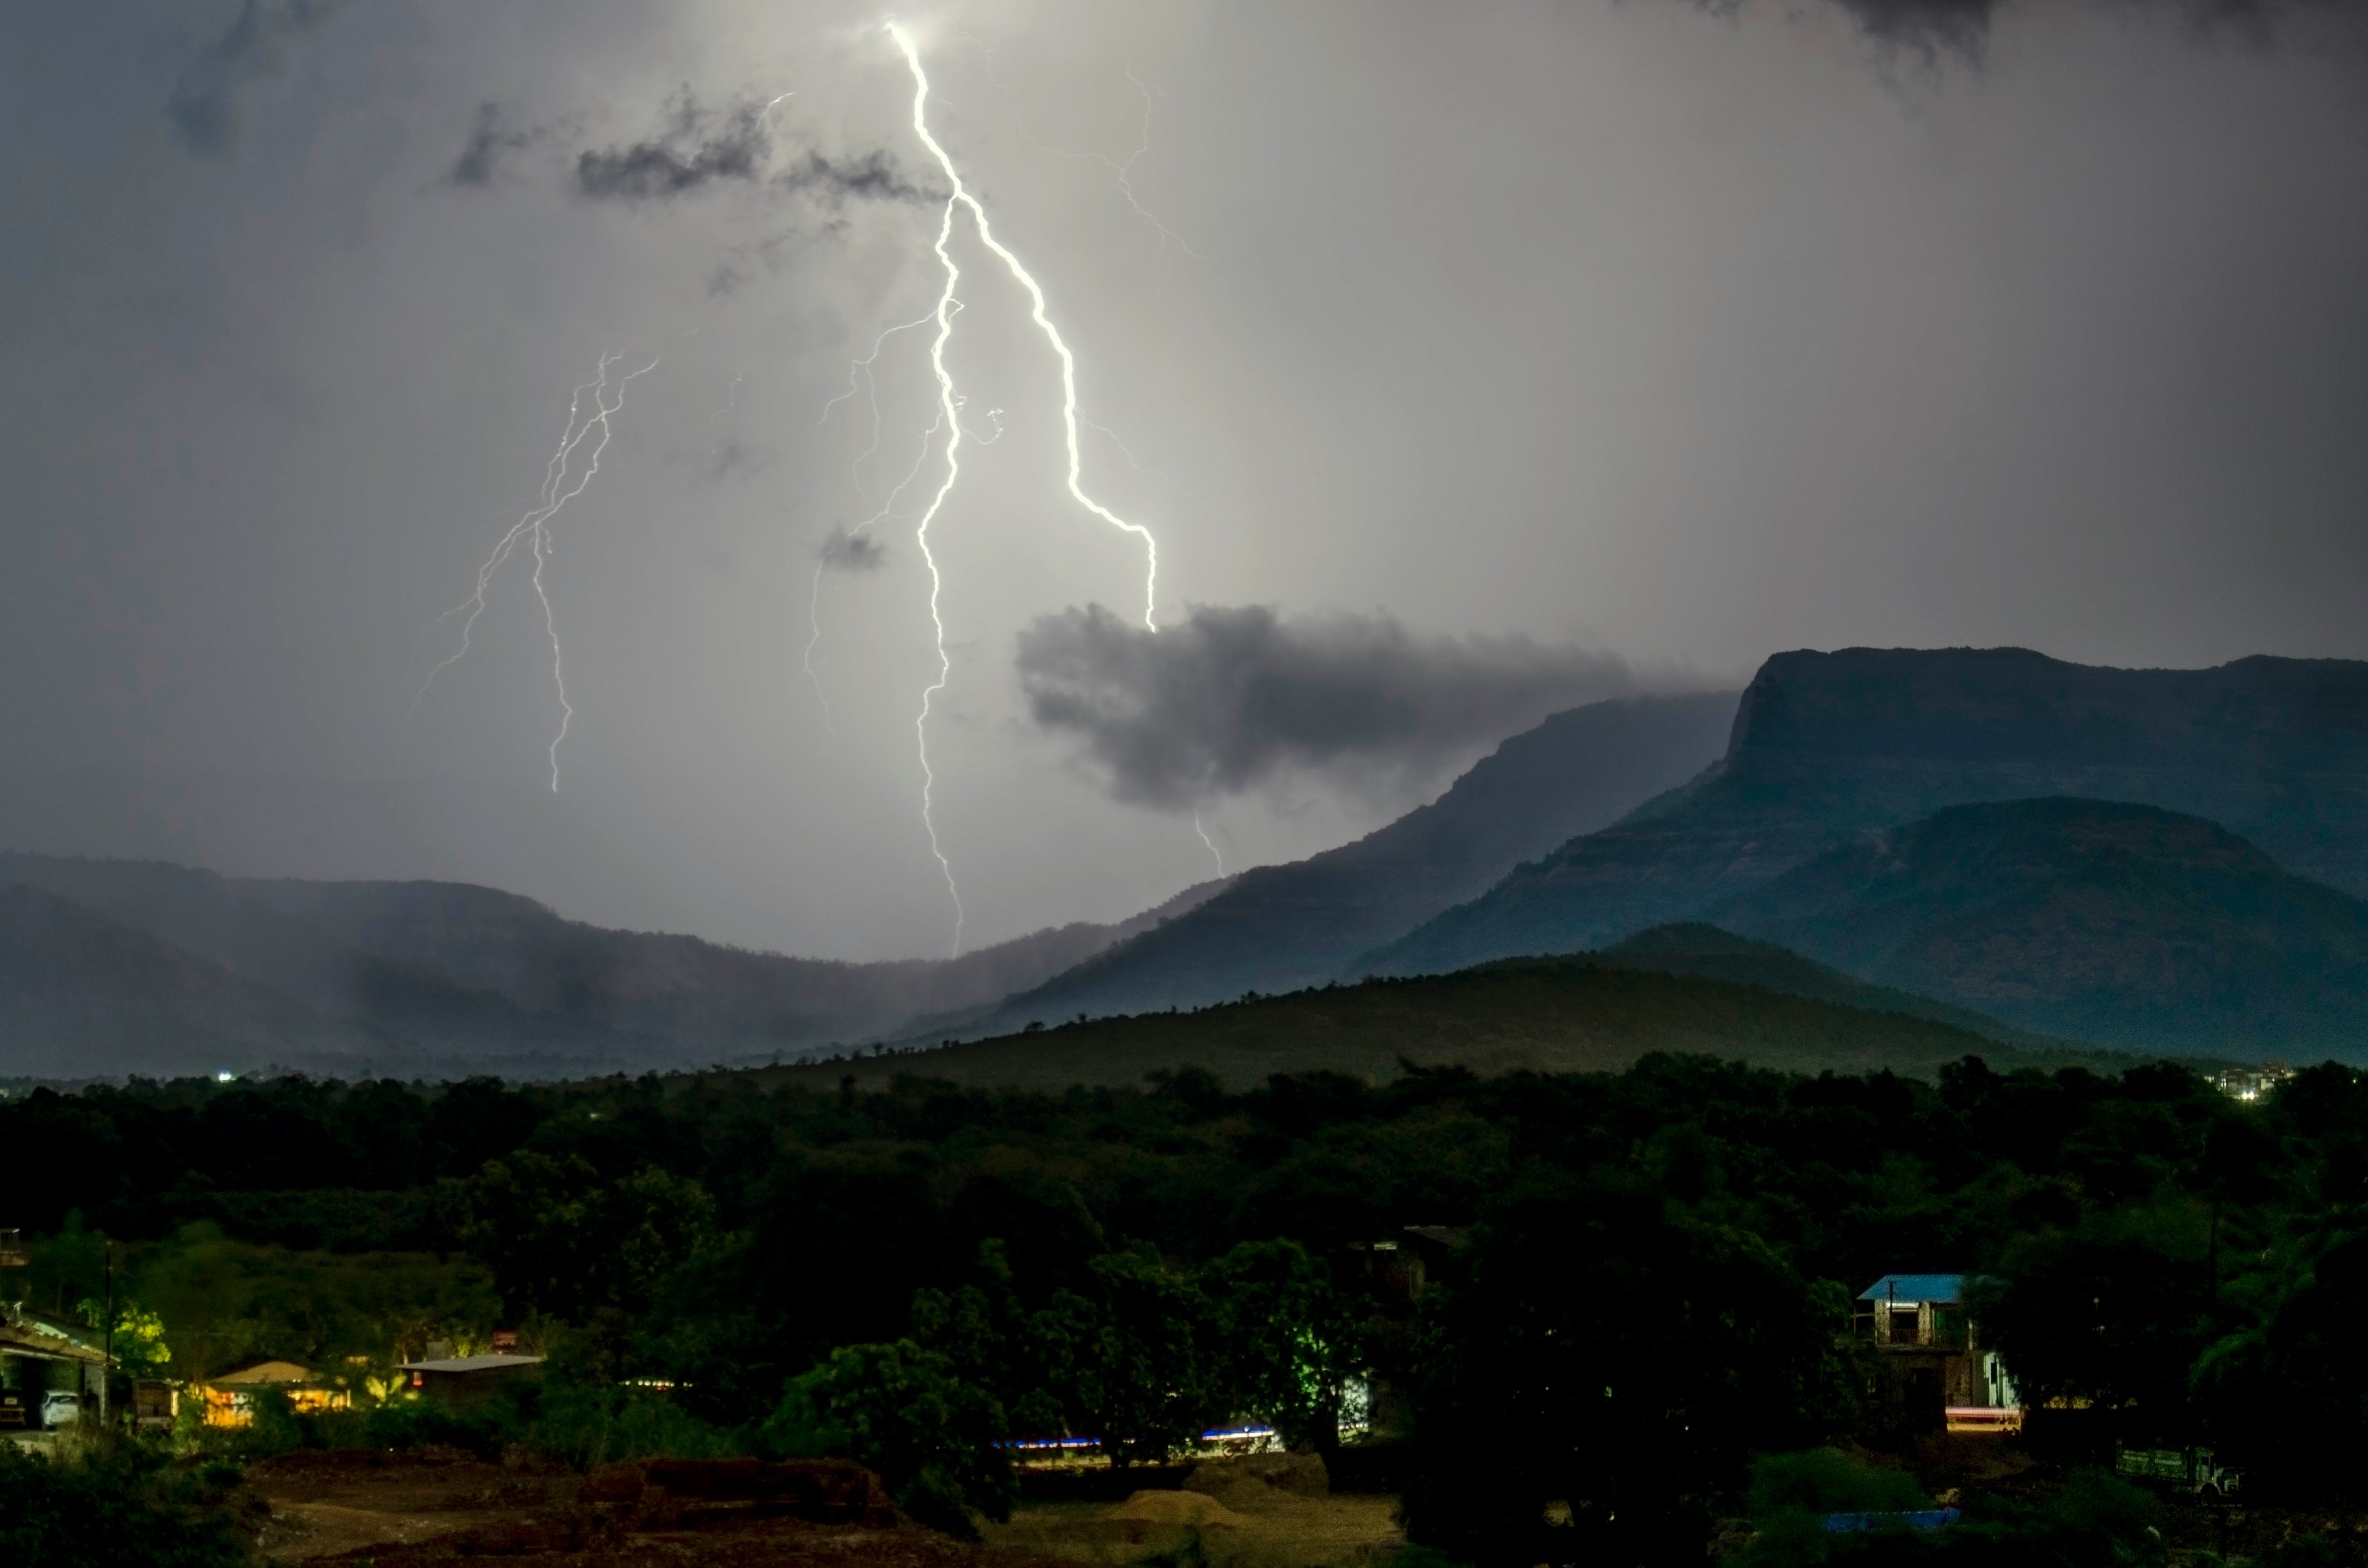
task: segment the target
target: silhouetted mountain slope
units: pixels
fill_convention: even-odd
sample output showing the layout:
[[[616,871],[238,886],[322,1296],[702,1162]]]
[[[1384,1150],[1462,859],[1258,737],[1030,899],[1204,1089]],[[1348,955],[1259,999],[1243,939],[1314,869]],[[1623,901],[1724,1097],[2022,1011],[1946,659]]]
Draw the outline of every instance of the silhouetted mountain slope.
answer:
[[[1721,906],[1720,920],[1878,982],[1976,1006],[2022,1025],[2140,1049],[2213,1050],[2226,1054],[2368,1055],[2368,904],[2286,870],[2250,844],[2207,821],[2147,807],[2066,798],[1956,807],[1836,849]]]
[[[467,884],[241,881],[169,864],[0,854],[0,883],[40,889],[284,997],[312,1022],[276,1036],[258,1020],[206,1065],[243,1069],[272,1062],[320,1071],[442,1074],[484,1070],[533,1074],[689,1064],[865,1039],[951,1008],[980,1006],[1050,975],[1206,896],[1223,883],[1204,884],[1120,926],[1076,925],[1038,933],[951,960],[848,964],[749,952],[684,937],[610,931],[564,920],[530,899]],[[94,1046],[77,1075],[127,1072],[117,1052]],[[13,1024],[0,998],[0,1045]]]
[[[245,893],[362,949],[506,997],[523,1009],[655,1036],[687,1048],[747,1052],[867,1040],[936,1015],[991,1004],[1200,903],[1224,882],[1200,883],[1151,910],[1115,926],[1072,923],[950,959],[855,963],[791,958],[712,944],[693,937],[616,931],[567,921],[529,900],[487,889],[448,883],[257,881],[237,884]]]
[[[1736,699],[1733,692],[1601,702],[1563,712],[1503,743],[1436,801],[1355,842],[1299,862],[1249,870],[1201,906],[1005,1005],[984,1028],[1017,1027],[1030,1019],[1193,1006],[1258,991],[1288,990],[1330,978],[1357,955],[1484,889],[1519,862],[1617,817],[1694,775],[1718,754],[1731,725]]]
[[[1918,993],[1867,983],[1781,946],[1747,937],[1705,923],[1680,923],[1648,928],[1590,956],[1604,965],[1721,981],[1874,1012],[1892,1012],[1930,1019],[1991,1039],[2045,1051],[2075,1049],[2077,1043],[2054,1039]]]
[[[1927,1018],[1859,1009],[1720,981],[1621,968],[1585,958],[1505,961],[1449,974],[1338,985],[1187,1011],[1098,1019],[962,1044],[777,1070],[807,1084],[830,1085],[845,1074],[873,1083],[902,1073],[972,1085],[1012,1085],[1054,1090],[1072,1085],[1139,1085],[1146,1073],[1190,1064],[1203,1067],[1235,1087],[1257,1084],[1271,1074],[1334,1071],[1378,1081],[1398,1076],[1405,1063],[1464,1067],[1477,1073],[1619,1071],[1650,1051],[1703,1053],[1788,1070],[1854,1072],[1882,1069],[1930,1077],[1941,1063],[1976,1053],[1998,1067],[2106,1061],[2106,1054],[2071,1046],[2035,1053]]]
[[[109,920],[43,890],[16,884],[0,888],[0,1074],[79,1078],[101,1071],[170,1075],[210,1074],[224,1066],[244,1066],[283,1051],[320,1054],[366,1051],[372,1042],[365,1034],[331,1024],[291,997],[153,935]]]
[[[1720,901],[1797,866],[1848,832],[1897,824],[1952,804],[2059,794],[2153,804],[2213,819],[2249,837],[2290,868],[2355,893],[2368,893],[2368,663],[2257,657],[2203,671],[2123,670],[2072,665],[2023,650],[1858,651],[1783,653],[1768,660],[1744,696],[1725,757],[1699,779],[1610,829],[1575,840],[1348,970],[1401,973],[1448,970],[1508,954],[1588,949],[1653,924],[1697,916]]]
[[[239,884],[211,872],[158,862],[73,859],[0,854],[0,882],[40,888],[120,925],[149,933],[302,1003],[320,1017],[370,1021],[388,1046],[425,1050],[512,1051],[561,1043],[548,1024],[529,1017],[499,996],[464,987],[438,975],[358,950],[311,926],[241,895]],[[116,1071],[110,1065],[93,1065],[91,1073]],[[621,1042],[570,1040],[602,1047]]]

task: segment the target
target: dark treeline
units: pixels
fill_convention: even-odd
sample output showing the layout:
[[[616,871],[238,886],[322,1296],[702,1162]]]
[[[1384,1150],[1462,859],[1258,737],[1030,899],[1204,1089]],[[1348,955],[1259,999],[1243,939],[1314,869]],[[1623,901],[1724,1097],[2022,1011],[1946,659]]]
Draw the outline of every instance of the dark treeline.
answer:
[[[2238,1104],[2180,1065],[2000,1074],[1968,1058],[1929,1085],[1889,1074],[1793,1076],[1699,1058],[1651,1057],[1622,1074],[1478,1078],[1459,1070],[1411,1070],[1382,1087],[1327,1074],[1280,1077],[1240,1094],[1190,1068],[1125,1089],[986,1093],[908,1078],[875,1094],[724,1075],[538,1086],[147,1083],[0,1106],[14,1222],[155,1237],[199,1218],[252,1242],[469,1251],[491,1270],[509,1317],[597,1380],[665,1380],[687,1417],[774,1452],[844,1441],[854,1426],[910,1481],[992,1513],[1008,1481],[984,1454],[1001,1437],[1089,1431],[1121,1461],[1157,1457],[1205,1422],[1255,1414],[1324,1449],[1369,1374],[1412,1444],[1406,1501],[1413,1537],[1475,1562],[1567,1562],[1733,1504],[1753,1457],[1865,1431],[1867,1382],[1845,1339],[1850,1296],[1886,1272],[1986,1275],[1977,1309],[2031,1404],[2055,1401],[2129,1443],[2215,1443],[2260,1494],[2329,1497],[2368,1475],[2368,1100],[2349,1068],[2312,1067],[2260,1104]],[[1455,1228],[1417,1304],[1388,1300],[1374,1243],[1409,1244],[1406,1226]],[[887,1430],[867,1392],[891,1388],[917,1430]]]

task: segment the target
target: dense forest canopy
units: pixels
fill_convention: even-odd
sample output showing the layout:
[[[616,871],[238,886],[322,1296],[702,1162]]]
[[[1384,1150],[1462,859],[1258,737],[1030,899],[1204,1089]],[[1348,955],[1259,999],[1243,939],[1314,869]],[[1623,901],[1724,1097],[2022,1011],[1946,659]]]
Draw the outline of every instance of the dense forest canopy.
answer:
[[[2002,1074],[1967,1057],[1928,1084],[1884,1073],[1812,1077],[1663,1054],[1620,1074],[1483,1076],[1412,1067],[1382,1085],[1328,1074],[1281,1075],[1238,1094],[1189,1066],[1125,1088],[989,1092],[906,1076],[876,1092],[719,1074],[548,1085],[188,1082],[30,1095],[0,1108],[15,1221],[39,1234],[36,1299],[87,1296],[99,1231],[125,1244],[127,1293],[175,1292],[193,1256],[335,1273],[339,1256],[393,1246],[418,1300],[235,1334],[166,1315],[166,1333],[302,1358],[390,1352],[369,1335],[480,1338],[498,1322],[536,1335],[589,1375],[674,1381],[678,1410],[712,1430],[794,1442],[842,1429],[880,1380],[940,1389],[945,1423],[993,1437],[1056,1427],[1095,1434],[1119,1460],[1156,1458],[1205,1422],[1258,1414],[1326,1448],[1370,1378],[1414,1443],[1410,1524],[1476,1562],[1562,1560],[1554,1548],[1489,1534],[1459,1507],[1473,1423],[1514,1436],[1526,1461],[1493,1470],[1489,1487],[1663,1518],[1734,1492],[1753,1452],[1816,1444],[1862,1419],[1845,1338],[1850,1296],[1887,1272],[1981,1276],[1977,1310],[2030,1400],[2106,1413],[2127,1441],[2219,1443],[2271,1488],[2344,1485],[2368,1456],[2367,1364],[2349,1324],[2368,1312],[2368,1091],[2339,1063],[2307,1068],[2260,1104],[2237,1102],[2181,1064]],[[1395,1317],[1374,1261],[1414,1226],[1452,1229],[1430,1290]],[[944,1481],[977,1506],[1000,1483]]]

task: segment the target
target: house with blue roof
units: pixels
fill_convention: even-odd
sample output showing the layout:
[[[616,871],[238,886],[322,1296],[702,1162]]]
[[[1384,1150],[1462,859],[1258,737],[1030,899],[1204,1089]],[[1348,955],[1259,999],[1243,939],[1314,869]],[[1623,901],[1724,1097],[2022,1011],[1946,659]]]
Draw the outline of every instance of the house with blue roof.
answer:
[[[1909,1429],[2010,1430],[2020,1426],[2020,1400],[1999,1355],[1982,1342],[1979,1324],[1966,1304],[1966,1289],[1975,1277],[1954,1274],[1892,1274],[1884,1277],[1858,1294],[1854,1322],[1855,1337],[1872,1353],[1875,1387],[1870,1389]]]

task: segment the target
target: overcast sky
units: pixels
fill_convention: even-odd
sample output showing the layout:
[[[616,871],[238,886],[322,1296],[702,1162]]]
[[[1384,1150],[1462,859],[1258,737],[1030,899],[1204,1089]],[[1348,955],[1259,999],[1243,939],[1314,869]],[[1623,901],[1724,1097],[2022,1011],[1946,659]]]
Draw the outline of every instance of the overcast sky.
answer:
[[[949,247],[962,274],[946,360],[962,399],[962,477],[932,526],[949,672],[928,730],[937,827],[977,944],[1064,919],[1121,917],[1214,870],[1191,812],[1231,867],[1305,854],[1385,821],[1503,733],[1566,700],[1744,679],[1765,654],[1795,646],[2021,644],[2087,663],[2198,665],[2257,652],[2368,657],[2368,48],[2341,8],[2201,30],[2180,4],[2000,5],[1979,51],[1883,43],[1818,3],[1062,5],[985,0],[905,14],[934,85],[930,123],[1076,353],[1086,491],[1158,540],[1157,633],[1131,631],[1144,612],[1144,549],[1065,494],[1058,362],[965,217]],[[946,951],[953,912],[922,824],[914,716],[938,665],[916,519],[946,473],[928,325],[887,337],[865,382],[849,362],[937,304],[943,176],[911,129],[913,79],[875,10],[832,4],[581,0],[126,0],[0,16],[0,840],[25,849],[165,856],[248,874],[453,877],[516,889],[580,918],[851,959]],[[550,790],[559,702],[528,547],[496,570],[454,663],[481,564],[536,503],[576,389],[612,354],[600,469],[551,519],[544,574],[574,713]]]

